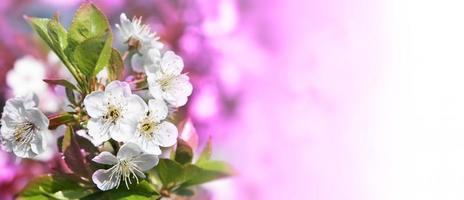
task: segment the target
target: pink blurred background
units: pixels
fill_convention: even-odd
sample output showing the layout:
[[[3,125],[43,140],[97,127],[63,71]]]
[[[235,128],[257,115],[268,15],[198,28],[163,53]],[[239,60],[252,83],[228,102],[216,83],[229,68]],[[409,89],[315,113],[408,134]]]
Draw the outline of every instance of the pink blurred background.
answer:
[[[464,5],[458,1],[446,0],[441,4],[411,0],[404,1],[332,0],[249,0],[156,0],[150,1],[94,0],[115,24],[121,12],[143,17],[171,48],[183,57],[194,86],[194,93],[186,107],[199,137],[199,149],[203,146],[208,136],[213,136],[215,158],[229,161],[238,171],[235,177],[210,183],[205,186],[210,192],[210,198],[220,200],[277,199],[464,199],[464,162],[462,158],[464,154],[464,127],[462,87],[464,30],[462,23]],[[22,15],[49,17],[58,9],[63,24],[68,24],[81,0],[61,0],[22,1],[2,0],[0,6],[0,94],[4,100],[12,96],[20,88],[6,77],[14,68],[17,72],[15,61],[28,55],[37,60],[35,65],[51,70],[29,80],[61,76],[56,64],[23,19]],[[0,153],[0,199],[11,199],[11,192],[19,190],[32,174],[42,173],[47,167],[39,163],[31,163],[37,171],[27,173],[11,156]],[[32,88],[52,94],[60,93],[52,88]],[[51,112],[60,105],[43,105]],[[51,94],[45,101],[56,101]]]

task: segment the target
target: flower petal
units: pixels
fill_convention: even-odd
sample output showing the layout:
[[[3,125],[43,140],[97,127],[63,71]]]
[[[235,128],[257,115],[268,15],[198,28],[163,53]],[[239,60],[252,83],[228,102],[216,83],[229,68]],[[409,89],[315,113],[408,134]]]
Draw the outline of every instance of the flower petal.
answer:
[[[137,53],[133,55],[131,59],[131,66],[133,70],[133,71],[141,73],[142,72],[144,72],[144,68],[145,64],[144,61],[144,57],[140,54]]]
[[[132,120],[137,120],[144,115],[148,111],[148,107],[144,100],[139,96],[134,94],[132,95],[130,95],[127,99],[126,111],[124,114],[124,118]]]
[[[161,61],[161,68],[164,73],[170,75],[178,75],[182,72],[184,65],[182,58],[171,51],[166,51],[168,52],[165,52]]]
[[[191,95],[193,88],[187,76],[183,74],[171,80],[169,84],[164,93],[163,98],[170,104],[176,107],[179,107],[185,105],[188,99],[187,97]]]
[[[44,130],[48,130],[49,120],[39,109],[35,108],[31,108],[26,110],[26,116],[25,116],[28,121],[33,123],[36,126],[40,128],[38,129]]]
[[[130,142],[123,145],[122,146],[119,150],[117,154],[117,158],[120,160],[124,160],[128,159],[133,158],[140,155],[142,152],[141,148],[136,144],[134,143],[130,143]]]
[[[178,131],[175,125],[169,122],[165,121],[158,125],[158,127],[154,134],[155,140],[158,144],[160,146],[164,147],[168,147],[174,145],[177,141]]]
[[[134,159],[133,161],[138,167],[141,171],[147,171],[152,168],[158,164],[159,160],[158,156],[151,154],[142,154]]]
[[[148,139],[145,137],[137,137],[137,136],[131,141],[133,142],[140,146],[141,149],[145,152],[149,154],[157,155],[161,155],[162,153],[162,152],[158,144],[152,139]]]
[[[149,74],[151,73],[147,74],[147,80],[149,87],[149,91],[153,98],[154,97],[156,99],[164,97],[163,96],[163,92],[158,82],[155,74]]]
[[[112,154],[110,152],[104,151],[106,152],[102,152],[98,155],[96,156],[91,160],[97,163],[109,165],[115,165],[118,161],[116,157]]]
[[[115,125],[114,125],[110,131],[110,134],[111,138],[119,142],[127,142],[131,137],[136,128],[136,124],[134,121],[130,120],[121,120]]]
[[[45,146],[45,141],[43,141],[43,138],[41,134],[37,132],[34,138],[31,142],[30,144],[31,146],[31,150],[36,154],[40,154],[44,152]]]
[[[37,155],[37,154],[32,151],[29,145],[17,145],[13,144],[13,149],[12,147],[13,152],[17,157],[26,158],[32,158]]]
[[[110,96],[111,97],[116,98],[120,98],[125,97],[131,94],[130,86],[128,83],[119,81],[113,81],[107,85],[105,89],[105,94]]]
[[[110,139],[110,137],[109,132],[111,128],[110,124],[105,124],[102,120],[94,119],[90,119],[87,124],[88,132],[89,136],[92,138],[92,142],[95,146],[99,146],[100,145],[104,142]]]
[[[104,92],[96,91],[97,92],[93,92],[85,97],[84,101],[84,105],[89,116],[93,118],[98,118],[106,114],[105,100],[105,96]]]
[[[146,57],[144,65],[145,65],[146,74],[147,73],[156,73],[160,68],[160,62],[161,58],[160,57],[160,53],[159,49],[155,48],[152,48],[148,50],[145,56]]]
[[[20,119],[24,119],[24,115],[25,109],[24,103],[21,99],[17,98],[13,98],[6,101],[5,106],[3,109],[3,115],[7,114],[11,116],[11,118],[18,120]]]
[[[148,103],[148,105],[150,112],[150,116],[152,116],[156,121],[160,121],[166,118],[168,113],[168,108],[165,101],[161,99],[150,99]]]
[[[33,93],[27,93],[27,94],[20,97],[21,98],[23,99],[25,108],[27,109],[28,108],[37,107],[38,105],[39,100],[37,95]]]
[[[118,177],[114,175],[112,177],[113,170],[116,170],[112,168],[108,169],[109,170],[100,169],[94,172],[93,176],[92,174],[92,179],[93,181],[97,186],[100,190],[105,191],[115,188],[119,183]]]
[[[9,124],[2,118],[1,122],[0,133],[0,139],[9,139],[13,137],[14,135],[14,129],[15,125],[13,124]]]

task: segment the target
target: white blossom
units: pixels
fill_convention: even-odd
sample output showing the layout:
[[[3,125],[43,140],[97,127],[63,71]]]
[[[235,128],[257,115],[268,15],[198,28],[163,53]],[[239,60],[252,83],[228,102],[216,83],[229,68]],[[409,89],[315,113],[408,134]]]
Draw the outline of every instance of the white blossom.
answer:
[[[17,156],[23,158],[33,158],[45,151],[46,145],[44,138],[48,131],[49,119],[36,107],[38,103],[37,96],[30,94],[28,95],[14,98],[7,100],[2,114],[1,123],[1,130],[0,128],[2,148],[6,151],[12,152]]]
[[[146,24],[142,24],[141,17],[139,18],[133,17],[132,21],[128,19],[125,13],[120,14],[120,24],[116,24],[116,28],[119,30],[123,41],[128,42],[132,39],[139,43],[140,47],[138,48],[139,52],[146,52],[148,49],[153,48],[161,49],[164,45],[159,41],[159,37],[157,37],[155,32],[152,32],[150,28]]]
[[[149,27],[141,22],[141,18],[133,18],[132,21],[128,19],[124,12],[120,16],[120,24],[116,24],[116,26],[119,30],[123,41],[126,42],[136,42],[137,50],[131,59],[132,69],[137,72],[144,72],[144,66],[149,65],[152,60],[159,58],[160,52],[164,45],[159,41],[159,37],[156,36],[156,33],[151,31]]]
[[[146,109],[147,105],[139,96],[132,94],[128,83],[118,81],[114,81],[107,85],[104,92],[98,91],[93,92],[84,98],[84,104],[88,114],[92,118],[87,122],[88,134],[93,140],[92,142],[97,146],[112,138],[117,141],[122,142],[127,141],[133,131],[135,131],[137,121],[137,117],[143,114]]]
[[[45,73],[46,66],[43,62],[31,56],[25,56],[15,61],[14,68],[7,73],[6,81],[8,86],[12,89],[13,95],[18,96],[25,95],[31,92],[39,94],[44,93],[47,89],[47,85],[44,81],[46,72]]]
[[[159,68],[159,63],[161,59],[161,55],[160,50],[155,48],[152,48],[143,54],[137,53],[132,56],[131,61],[131,66],[134,71],[139,72],[154,72],[158,70]]]
[[[192,92],[192,86],[189,81],[189,77],[185,74],[181,74],[183,69],[184,65],[182,58],[171,51],[166,51],[160,61],[159,66],[160,64],[159,70],[153,73],[151,72],[147,72],[147,78],[149,86],[149,90],[152,96],[156,99],[160,98],[163,99],[171,105],[171,106],[178,107],[185,105],[188,99]]]
[[[93,173],[92,179],[99,189],[104,191],[109,190],[114,188],[118,188],[123,180],[125,184],[129,190],[129,184],[132,184],[132,180],[135,179],[138,184],[140,178],[146,178],[144,172],[152,168],[157,164],[159,160],[156,155],[143,153],[139,146],[133,143],[125,143],[119,150],[116,157],[109,152],[102,152],[97,156],[93,158],[93,161],[101,164],[112,165],[112,167],[108,169],[100,169]]]
[[[160,147],[167,147],[171,146],[175,144],[177,140],[178,131],[175,125],[165,120],[167,116],[168,112],[168,108],[166,104],[163,100],[159,99],[150,99],[148,103],[148,108],[145,115],[141,117],[137,125],[137,128],[131,140],[130,141],[138,145],[146,152],[152,154],[159,155],[162,153]]]

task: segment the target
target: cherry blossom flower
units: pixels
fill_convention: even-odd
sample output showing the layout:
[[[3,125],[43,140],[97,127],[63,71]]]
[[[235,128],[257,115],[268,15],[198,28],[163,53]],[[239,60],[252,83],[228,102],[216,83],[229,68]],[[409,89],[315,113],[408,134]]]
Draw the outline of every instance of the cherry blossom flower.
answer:
[[[144,72],[142,63],[145,63],[156,57],[159,57],[159,51],[165,46],[159,41],[159,37],[156,36],[156,33],[151,31],[149,27],[141,22],[141,18],[133,18],[132,21],[128,19],[124,12],[120,16],[120,24],[116,24],[116,28],[119,29],[123,41],[136,48],[137,51],[135,53],[132,57],[131,61],[133,64],[133,70],[137,72]]]
[[[97,91],[93,92],[84,99],[84,104],[88,114],[91,118],[88,122],[87,126],[89,135],[93,140],[92,142],[97,146],[111,138],[119,142],[127,141],[131,132],[135,131],[138,117],[144,114],[147,106],[145,102],[139,96],[132,94],[128,83],[118,81],[114,81],[107,85],[105,91]]]
[[[175,144],[177,140],[178,131],[175,125],[165,120],[167,116],[168,112],[168,108],[165,102],[161,100],[150,99],[148,103],[148,108],[145,115],[141,117],[138,123],[137,128],[131,140],[131,142],[138,144],[145,152],[152,154],[159,155],[162,153],[160,147],[167,147],[171,146]]]
[[[2,148],[6,151],[12,152],[17,156],[23,158],[32,158],[44,152],[45,146],[44,138],[46,133],[48,132],[49,119],[36,107],[38,103],[37,96],[30,94],[28,95],[14,98],[7,101],[5,105],[1,120],[1,130],[0,128]]]
[[[178,107],[185,105],[188,99],[192,92],[192,85],[189,81],[189,77],[185,74],[181,74],[183,69],[184,65],[182,58],[171,51],[166,51],[163,55],[160,62],[160,69],[153,73],[147,72],[149,88],[151,95],[156,99],[161,98],[168,102],[171,106]]]
[[[109,152],[103,152],[93,158],[93,161],[101,164],[112,165],[112,167],[108,169],[100,169],[93,173],[92,179],[99,189],[104,191],[119,187],[121,182],[124,181],[125,185],[129,190],[129,184],[132,184],[132,179],[135,179],[138,184],[140,178],[146,178],[144,172],[152,168],[157,165],[159,160],[156,155],[143,153],[142,149],[134,143],[125,143],[119,150],[116,157]]]

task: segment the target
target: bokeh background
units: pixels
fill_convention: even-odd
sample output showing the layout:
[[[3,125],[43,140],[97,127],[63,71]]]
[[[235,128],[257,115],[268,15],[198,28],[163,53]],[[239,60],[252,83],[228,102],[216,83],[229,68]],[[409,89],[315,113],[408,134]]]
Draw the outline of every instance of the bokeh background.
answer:
[[[464,2],[450,0],[231,0],[93,0],[107,14],[113,24],[118,23],[120,12],[140,16],[185,60],[186,68],[194,85],[194,92],[187,106],[188,115],[198,135],[197,144],[200,149],[210,135],[213,139],[215,158],[229,161],[238,172],[235,177],[210,183],[205,186],[210,193],[202,198],[220,200],[254,200],[309,199],[327,200],[396,199],[464,199],[464,11]],[[41,79],[64,76],[59,63],[41,43],[23,19],[23,15],[49,17],[57,10],[64,25],[69,23],[81,0],[1,0],[0,8],[0,105],[8,98],[26,91],[34,91],[41,94],[41,108],[49,112],[60,109],[63,92],[41,83]],[[32,177],[50,170],[43,162],[19,161],[6,153],[0,151],[0,199],[9,199]]]

